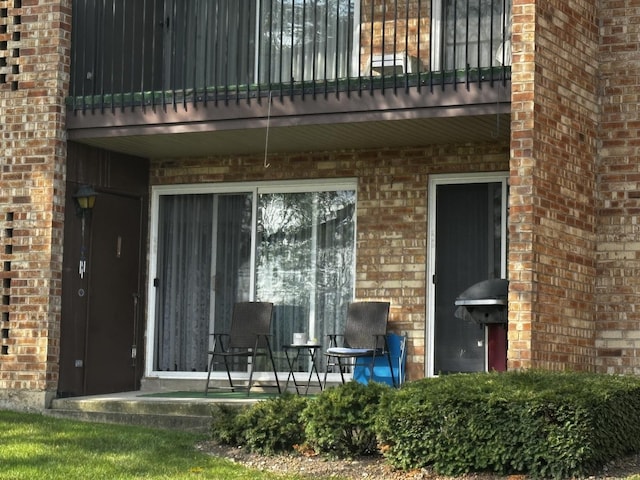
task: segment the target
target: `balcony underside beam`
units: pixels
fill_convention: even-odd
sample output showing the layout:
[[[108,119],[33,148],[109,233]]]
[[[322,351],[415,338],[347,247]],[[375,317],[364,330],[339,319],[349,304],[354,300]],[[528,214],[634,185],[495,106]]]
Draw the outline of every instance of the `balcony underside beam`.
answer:
[[[510,83],[497,82],[493,84],[449,85],[431,90],[413,88],[394,91],[310,97],[287,97],[248,102],[190,105],[186,108],[160,107],[142,107],[107,110],[100,114],[78,111],[69,113],[67,119],[68,139],[149,158],[176,155],[247,154],[264,152],[266,129],[270,129],[269,152],[300,151],[390,146],[418,146],[433,143],[490,141],[508,134],[510,106]]]

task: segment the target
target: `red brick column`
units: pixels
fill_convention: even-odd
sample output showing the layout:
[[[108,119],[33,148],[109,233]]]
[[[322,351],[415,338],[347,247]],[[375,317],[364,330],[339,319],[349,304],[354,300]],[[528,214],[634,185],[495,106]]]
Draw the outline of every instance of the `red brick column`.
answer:
[[[595,0],[578,2],[513,0],[513,55],[510,226],[509,273],[510,277],[509,368],[532,367],[550,369],[595,369],[595,319],[596,161],[598,109],[597,57],[598,33]]]
[[[55,393],[57,385],[60,325],[62,253],[65,159],[66,150],[64,138],[64,98],[68,89],[70,34],[70,0],[6,0],[0,2],[0,182],[0,243],[2,301],[0,307],[0,404],[18,408],[43,408]]]
[[[600,46],[600,68],[603,95],[602,106],[600,165],[600,212],[598,226],[598,329],[596,343],[598,349],[597,366],[601,372],[640,374],[640,144],[639,140],[640,118],[640,71],[638,35],[640,24],[640,5],[636,2],[617,2],[605,0],[600,2],[601,9],[599,15],[602,20],[602,40]]]

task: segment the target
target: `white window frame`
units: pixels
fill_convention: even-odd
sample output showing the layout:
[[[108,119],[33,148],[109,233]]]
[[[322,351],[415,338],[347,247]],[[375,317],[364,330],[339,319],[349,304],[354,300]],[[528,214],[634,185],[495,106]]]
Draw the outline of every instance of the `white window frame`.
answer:
[[[351,190],[356,193],[356,212],[357,210],[357,178],[341,178],[335,179],[292,181],[214,183],[181,185],[153,186],[151,190],[151,204],[149,253],[147,269],[147,296],[145,374],[146,378],[204,380],[208,372],[173,372],[154,370],[154,342],[156,331],[156,289],[153,282],[157,275],[157,262],[159,211],[159,198],[164,195],[213,194],[236,193],[251,193],[253,197],[253,212],[251,270],[255,272],[255,246],[257,235],[255,218],[257,213],[258,195],[265,193],[307,193],[328,191]],[[259,381],[274,381],[273,372],[254,372],[254,380]],[[211,376],[213,380],[226,380],[226,372],[212,372]],[[234,378],[241,381],[248,379],[248,372],[234,372]],[[328,373],[327,380],[333,382],[340,380],[339,373]],[[251,275],[251,295],[255,293],[255,277]],[[277,372],[280,380],[286,379],[287,372]],[[352,296],[355,296],[355,283],[354,281]],[[319,355],[317,361],[321,362],[323,356]],[[357,233],[357,217],[354,226]],[[353,268],[355,273],[355,254]]]

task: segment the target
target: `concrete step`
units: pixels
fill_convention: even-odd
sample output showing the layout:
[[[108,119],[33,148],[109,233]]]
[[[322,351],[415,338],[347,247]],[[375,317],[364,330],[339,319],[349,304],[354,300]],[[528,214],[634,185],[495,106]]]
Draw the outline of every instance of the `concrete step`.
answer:
[[[128,424],[157,428],[180,430],[202,433],[208,432],[211,422],[211,405],[217,400],[185,398],[178,399],[140,396],[140,392],[128,392],[123,394],[114,394],[94,396],[62,398],[54,399],[49,409],[44,412],[49,416],[92,422]]]
[[[183,416],[157,415],[128,413],[102,412],[81,411],[69,409],[56,409],[45,410],[45,414],[54,417],[81,421],[101,423],[109,423],[133,425],[155,428],[188,431],[198,433],[207,433],[211,421],[211,417]]]

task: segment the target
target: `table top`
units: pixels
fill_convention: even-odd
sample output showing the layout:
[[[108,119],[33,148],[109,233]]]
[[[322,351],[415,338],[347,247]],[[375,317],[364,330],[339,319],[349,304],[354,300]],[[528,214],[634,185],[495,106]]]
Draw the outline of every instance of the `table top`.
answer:
[[[321,348],[322,346],[321,344],[309,343],[306,343],[302,344],[291,344],[283,345],[284,348]]]

